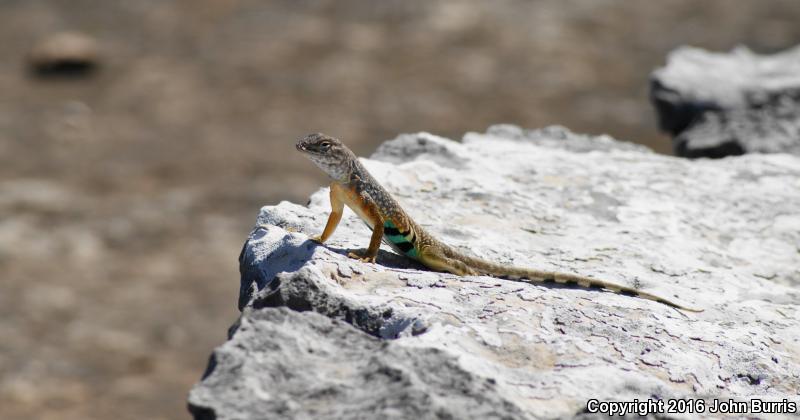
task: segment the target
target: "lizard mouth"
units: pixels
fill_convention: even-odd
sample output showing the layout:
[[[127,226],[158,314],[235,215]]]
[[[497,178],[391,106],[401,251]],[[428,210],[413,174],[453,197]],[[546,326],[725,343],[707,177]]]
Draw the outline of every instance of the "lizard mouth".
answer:
[[[296,149],[308,155],[314,155],[318,156],[320,155],[324,155],[324,152],[319,150],[315,146],[311,145],[303,145],[297,144]]]
[[[296,144],[296,149],[301,152],[308,154],[312,154],[316,152],[314,150],[309,148],[307,144],[305,144],[301,141]]]

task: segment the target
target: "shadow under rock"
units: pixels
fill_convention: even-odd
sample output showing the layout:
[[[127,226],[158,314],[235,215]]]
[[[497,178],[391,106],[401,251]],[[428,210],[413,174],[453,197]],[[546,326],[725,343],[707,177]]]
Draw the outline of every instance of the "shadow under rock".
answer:
[[[244,244],[239,256],[240,278],[240,290],[238,302],[238,307],[241,312],[256,293],[265,289],[276,290],[280,285],[276,274],[283,272],[295,272],[304,266],[312,257],[315,251],[316,247],[323,246],[332,251],[345,256],[350,252],[364,253],[365,249],[350,249],[331,247],[317,243],[309,239],[299,243],[290,236],[284,236],[277,241],[265,239],[269,231],[267,227],[261,226],[253,230]],[[385,267],[395,269],[406,269],[427,270],[422,264],[407,257],[383,250],[379,250],[376,263]]]
[[[392,308],[384,307],[373,308],[353,303],[338,297],[327,296],[311,283],[306,284],[302,282],[293,285],[286,289],[282,286],[280,273],[296,273],[311,260],[317,247],[323,246],[314,241],[291,234],[287,235],[283,229],[266,225],[253,229],[239,256],[241,279],[239,306],[240,311],[251,304],[254,309],[284,307],[300,312],[313,310],[331,318],[343,321],[372,336],[382,339],[393,339],[399,337],[402,332],[409,331],[413,335],[424,333],[428,326],[415,317],[395,313]],[[378,263],[385,267],[397,269],[425,269],[420,264],[405,257],[379,249]],[[327,247],[327,249],[342,255],[347,255],[350,251],[365,252],[360,250]],[[230,327],[228,334],[229,339],[239,329],[241,318]]]
[[[311,240],[307,240],[298,245],[288,234],[277,241],[264,240],[269,231],[267,227],[259,226],[252,231],[244,244],[239,256],[240,288],[238,307],[240,311],[246,306],[255,293],[266,288],[274,290],[278,287],[277,274],[281,272],[296,272],[310,260],[317,244]]]
[[[395,253],[379,249],[375,264],[389,268],[396,269],[412,269],[424,271],[430,271],[430,270],[417,261],[405,256],[400,255]],[[336,253],[347,256],[350,252],[354,252],[358,254],[365,254],[366,248],[352,249],[338,248],[325,245],[316,245],[323,246]]]

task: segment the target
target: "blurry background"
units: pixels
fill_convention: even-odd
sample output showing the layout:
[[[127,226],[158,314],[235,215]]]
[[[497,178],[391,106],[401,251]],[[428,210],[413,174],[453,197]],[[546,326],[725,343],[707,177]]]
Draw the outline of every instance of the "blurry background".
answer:
[[[360,155],[369,155],[379,143],[405,132],[426,131],[454,138],[496,123],[512,123],[531,128],[558,123],[580,133],[607,134],[669,152],[669,139],[658,133],[647,95],[648,74],[682,43],[725,51],[742,42],[759,52],[773,52],[800,43],[800,4],[796,0],[524,1],[393,0],[389,1],[135,0],[0,0],[0,367],[0,415],[3,419],[54,418],[186,418],[185,398],[190,386],[200,378],[211,350],[225,340],[226,329],[237,317],[238,253],[261,205],[287,200],[304,203],[310,193],[325,183],[322,174],[294,151],[294,140],[306,133],[319,130],[343,138]],[[82,77],[43,77],[32,74],[26,61],[35,46],[63,30],[80,31],[98,44],[97,70]]]

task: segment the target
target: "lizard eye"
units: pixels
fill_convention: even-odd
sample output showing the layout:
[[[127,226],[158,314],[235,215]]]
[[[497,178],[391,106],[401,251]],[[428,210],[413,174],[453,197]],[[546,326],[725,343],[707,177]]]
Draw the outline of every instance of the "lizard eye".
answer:
[[[320,143],[320,147],[324,149],[329,149],[331,145],[332,144],[328,141],[324,141]]]

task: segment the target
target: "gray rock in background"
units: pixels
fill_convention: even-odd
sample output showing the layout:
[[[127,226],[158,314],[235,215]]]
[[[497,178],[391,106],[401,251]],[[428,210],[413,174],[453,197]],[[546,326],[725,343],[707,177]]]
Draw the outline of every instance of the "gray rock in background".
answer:
[[[673,136],[673,147],[676,155],[689,158],[704,157],[716,158],[747,153],[791,153],[800,156],[800,45],[790,50],[774,55],[757,55],[742,46],[726,54],[708,52],[699,48],[682,47],[670,53],[666,66],[655,71],[651,77],[651,100],[656,109],[660,128]]]
[[[492,126],[486,134],[468,133],[461,143],[427,134],[404,135],[384,145],[364,164],[425,228],[453,246],[493,261],[585,274],[623,283],[706,309],[702,314],[686,314],[655,302],[604,292],[534,285],[485,277],[463,277],[427,271],[384,247],[373,265],[346,258],[346,250],[366,248],[370,231],[349,209],[327,245],[312,244],[307,237],[322,231],[329,209],[327,188],[313,194],[308,207],[286,202],[263,208],[241,255],[243,313],[228,342],[215,350],[205,376],[191,391],[188,406],[196,418],[403,419],[409,418],[506,419],[585,417],[588,399],[623,401],[680,398],[789,401],[800,401],[800,158],[785,154],[753,155],[717,160],[690,161],[655,154],[643,148],[607,138],[580,136],[558,127],[529,131],[510,126]]]

